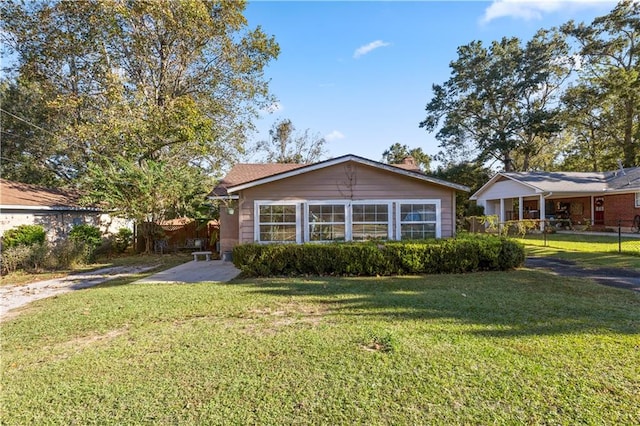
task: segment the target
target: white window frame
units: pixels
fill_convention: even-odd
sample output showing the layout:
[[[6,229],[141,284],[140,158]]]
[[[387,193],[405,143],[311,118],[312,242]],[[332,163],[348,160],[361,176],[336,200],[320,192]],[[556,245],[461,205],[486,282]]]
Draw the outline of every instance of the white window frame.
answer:
[[[435,207],[436,218],[435,222],[436,228],[436,233],[435,238],[441,238],[441,199],[406,199],[404,200],[395,200],[395,212],[396,240],[401,242],[401,228],[402,224],[401,211],[401,205],[406,204],[434,204],[436,208]],[[429,221],[430,222],[414,222],[417,223],[433,223]]]
[[[351,212],[350,216],[351,224],[349,231],[351,237],[350,240],[352,240],[353,234],[353,226],[354,222],[353,217],[353,205],[387,205],[387,226],[388,230],[387,235],[387,240],[393,240],[393,230],[394,226],[393,219],[393,202],[389,200],[359,200],[351,202]],[[382,222],[356,222],[359,224],[382,224]]]
[[[310,224],[311,226],[309,211],[309,206],[334,205],[340,205],[344,206],[345,212],[345,219],[344,223],[345,229],[345,241],[351,241],[351,222],[350,217],[351,213],[350,202],[343,200],[309,200],[303,204],[304,226],[304,242],[321,243],[328,243],[336,241],[334,240],[317,240],[311,241],[310,236]],[[338,224],[341,222],[330,222],[327,224]]]
[[[635,206],[636,208],[640,208],[640,192],[635,192]]]
[[[254,200],[254,241],[262,244],[285,243],[294,243],[291,241],[260,241],[260,207],[267,205],[291,205],[295,206],[296,212],[296,219],[295,223],[296,231],[296,239],[295,243],[302,243],[301,219],[301,202],[297,201],[283,200]]]

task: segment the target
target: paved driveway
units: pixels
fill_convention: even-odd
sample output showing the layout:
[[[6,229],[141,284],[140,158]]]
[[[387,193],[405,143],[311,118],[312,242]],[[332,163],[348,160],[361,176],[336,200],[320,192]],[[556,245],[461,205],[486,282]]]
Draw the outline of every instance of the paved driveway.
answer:
[[[525,266],[532,268],[539,268],[548,270],[557,275],[573,277],[580,277],[590,279],[600,284],[640,292],[640,270],[618,268],[602,267],[584,268],[569,260],[550,257],[530,257],[526,259]]]

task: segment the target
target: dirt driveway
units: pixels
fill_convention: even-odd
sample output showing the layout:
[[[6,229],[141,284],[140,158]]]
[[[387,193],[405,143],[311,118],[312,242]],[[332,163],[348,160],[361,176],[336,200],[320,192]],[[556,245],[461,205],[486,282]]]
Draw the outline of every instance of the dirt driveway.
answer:
[[[10,284],[0,287],[0,322],[16,315],[18,311],[14,311],[15,309],[37,300],[61,294],[75,290],[91,287],[109,280],[130,276],[156,268],[159,265],[137,265],[131,266],[111,267],[88,272],[73,274],[60,278],[36,282],[25,285],[12,285]]]
[[[550,271],[557,275],[572,277],[578,277],[590,279],[600,284],[640,292],[640,270],[630,269],[601,267],[591,268],[585,268],[578,265],[572,261],[558,258],[548,257],[528,257],[525,262],[526,267],[538,269],[545,269]]]

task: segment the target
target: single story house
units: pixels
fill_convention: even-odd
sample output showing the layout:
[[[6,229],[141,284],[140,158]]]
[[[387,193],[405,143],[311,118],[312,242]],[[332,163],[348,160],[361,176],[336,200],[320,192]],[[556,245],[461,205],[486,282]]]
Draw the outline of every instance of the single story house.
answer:
[[[619,220],[622,227],[626,230],[631,227],[636,216],[640,214],[640,167],[634,167],[605,172],[502,172],[495,175],[470,198],[483,207],[485,215],[498,215],[500,222],[512,220],[535,219],[551,220],[568,219],[574,224],[586,224],[598,228],[618,226]]]
[[[101,209],[96,207],[84,207],[79,204],[80,195],[76,192],[50,188],[0,179],[0,236],[6,231],[21,225],[42,225],[47,233],[47,239],[52,242],[65,238],[74,225],[87,224],[100,227],[103,234],[113,233],[124,227],[131,229],[130,221],[112,217]]]
[[[456,232],[455,210],[455,191],[469,191],[468,187],[430,177],[422,172],[410,157],[401,164],[389,165],[353,155],[346,155],[313,164],[236,164],[214,189],[209,197],[223,206],[220,210],[220,250],[224,254],[240,243],[360,241],[373,239],[392,240],[452,237]]]

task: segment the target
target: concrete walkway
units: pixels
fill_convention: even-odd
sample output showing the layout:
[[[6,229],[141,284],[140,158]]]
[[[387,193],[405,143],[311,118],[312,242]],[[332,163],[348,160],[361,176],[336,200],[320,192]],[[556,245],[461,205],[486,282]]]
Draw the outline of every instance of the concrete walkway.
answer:
[[[226,282],[236,277],[241,272],[231,262],[227,262],[220,260],[215,260],[211,261],[191,261],[147,277],[134,282],[134,284],[141,283],[188,283],[211,282]]]

